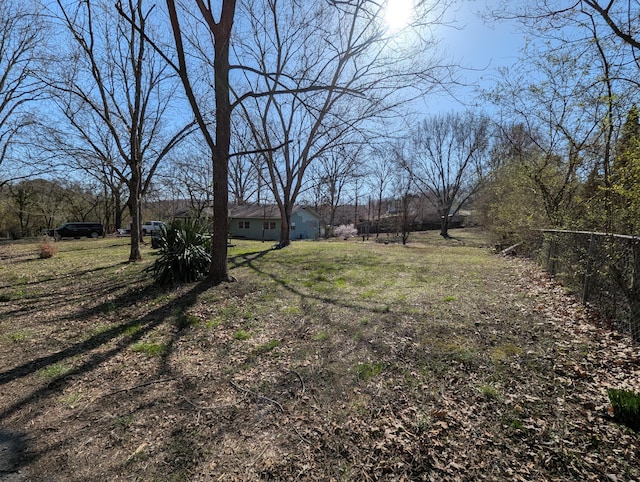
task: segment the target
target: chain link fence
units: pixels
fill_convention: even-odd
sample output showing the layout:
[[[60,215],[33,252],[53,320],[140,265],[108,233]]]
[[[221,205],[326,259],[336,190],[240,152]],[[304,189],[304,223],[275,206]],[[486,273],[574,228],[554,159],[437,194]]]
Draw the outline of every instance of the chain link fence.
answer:
[[[592,232],[556,230],[543,230],[541,244],[537,254],[539,262],[566,287],[576,294],[581,295],[583,303],[592,305],[611,321],[612,325],[619,330],[630,334],[635,341],[640,341],[640,237],[608,234]]]

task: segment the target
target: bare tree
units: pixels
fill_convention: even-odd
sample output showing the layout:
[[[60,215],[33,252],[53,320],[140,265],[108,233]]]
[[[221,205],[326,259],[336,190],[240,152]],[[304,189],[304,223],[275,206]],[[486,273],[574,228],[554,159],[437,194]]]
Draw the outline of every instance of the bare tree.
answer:
[[[128,187],[127,205],[132,219],[130,261],[140,260],[141,224],[141,201],[161,161],[189,133],[190,125],[177,126],[169,135],[163,128],[168,123],[173,87],[165,64],[149,45],[151,9],[144,9],[142,0],[130,0],[118,3],[119,8],[126,12],[130,21],[125,21],[107,1],[89,0],[73,5],[57,0],[61,18],[67,28],[75,47],[72,51],[73,58],[65,64],[61,82],[52,82],[58,103],[74,135],[74,144],[63,141],[63,151],[78,151],[77,159],[93,158],[101,165],[107,164]],[[114,159],[111,149],[118,155]]]
[[[24,152],[14,155],[13,150],[19,143],[24,143],[25,139],[21,137],[29,127],[34,125],[36,121],[33,113],[30,109],[34,102],[42,97],[42,85],[38,78],[38,74],[43,64],[42,52],[46,30],[44,23],[36,12],[40,11],[35,2],[4,0],[0,4],[0,166],[20,157],[24,157]],[[19,173],[15,168],[11,176],[0,176],[0,187],[7,182],[24,177],[25,173]]]
[[[347,189],[360,173],[360,167],[362,163],[360,146],[342,146],[320,158],[312,170],[313,183],[315,184],[320,206],[327,208],[328,212],[327,220],[330,230],[335,224],[335,218],[338,208],[344,203]],[[327,230],[326,237],[332,236],[331,232]]]
[[[403,246],[407,244],[411,231],[411,226],[415,219],[415,203],[416,197],[414,193],[415,185],[412,175],[406,168],[407,162],[407,154],[402,143],[399,142],[391,148],[394,158],[394,167],[392,171],[391,184],[394,194],[393,198],[394,208],[393,207],[396,236],[400,233]]]
[[[13,184],[8,184],[8,194],[14,208],[14,213],[18,221],[18,229],[11,235],[15,238],[20,238],[33,233],[31,222],[33,211],[33,206],[37,197],[37,191],[34,187],[34,182],[28,180]]]
[[[435,208],[441,220],[440,234],[446,238],[450,238],[448,233],[450,217],[455,215],[472,197],[479,190],[486,175],[488,160],[487,154],[489,145],[489,121],[487,117],[468,112],[464,113],[451,113],[433,116],[424,120],[412,134],[411,143],[403,164],[416,187]]]
[[[494,17],[517,19],[527,26],[533,27],[537,34],[546,38],[557,38],[558,31],[564,27],[571,26],[578,29],[585,28],[590,29],[592,22],[599,21],[600,25],[605,27],[623,43],[635,50],[640,49],[640,33],[637,28],[637,20],[640,13],[640,2],[636,0],[563,0],[557,1],[541,0],[519,3],[504,0],[492,13]],[[563,42],[568,38],[562,37]]]
[[[164,56],[179,75],[201,132],[211,152],[213,171],[214,214],[213,253],[209,279],[215,283],[230,280],[227,269],[228,191],[232,109],[241,106],[245,115],[257,114],[253,135],[256,146],[250,152],[267,154],[268,177],[283,218],[282,243],[288,243],[290,211],[302,188],[306,169],[311,161],[338,144],[343,135],[362,129],[365,120],[388,112],[398,101],[389,99],[399,86],[416,86],[415,79],[427,80],[432,87],[441,78],[437,63],[415,65],[409,72],[398,56],[399,45],[381,33],[382,9],[379,3],[369,0],[332,1],[312,4],[310,18],[300,15],[274,16],[280,3],[275,0],[266,0],[258,5],[267,7],[249,17],[243,25],[252,27],[256,46],[252,53],[245,43],[234,54],[242,63],[231,67],[229,58],[231,46],[239,46],[238,40],[231,37],[236,11],[236,0],[222,0],[216,11],[206,0],[195,0],[196,13],[186,8],[178,10],[175,0],[166,0],[174,40],[176,62]],[[213,87],[213,108],[209,109],[208,97],[196,95],[198,77],[192,72],[194,56],[199,56],[205,69],[201,71]],[[243,72],[248,86],[243,94],[241,85],[235,90],[236,99],[231,103],[230,73],[233,68]],[[314,9],[334,12],[328,23],[321,22]],[[306,130],[306,137],[295,134],[290,121],[292,114],[301,129]],[[291,11],[307,8],[300,2],[290,2]],[[280,123],[271,125],[284,134],[282,139],[268,126],[272,120]],[[422,42],[415,52],[427,51],[428,42]],[[279,102],[277,96],[290,95],[289,101]],[[368,99],[357,105],[348,99]],[[419,1],[416,5],[425,8],[430,2]],[[255,107],[246,105],[251,98],[256,101]],[[340,116],[339,112],[351,113],[352,117]],[[415,61],[411,56],[403,55],[402,59]],[[196,30],[188,32],[183,29],[185,25]],[[241,39],[253,35],[244,31]],[[445,4],[448,0],[438,0],[438,6]],[[428,17],[437,23],[437,15]],[[270,13],[266,22],[263,13]],[[188,57],[187,52],[196,54]]]
[[[85,126],[88,132],[92,131],[93,137],[91,144],[86,143],[81,136],[77,136],[73,129],[68,130],[58,125],[43,129],[47,143],[43,150],[51,152],[53,156],[58,158],[69,167],[76,169],[86,177],[87,182],[93,181],[100,186],[102,193],[101,197],[104,204],[104,216],[105,232],[112,232],[122,227],[124,211],[127,207],[127,171],[120,159],[114,140],[110,133],[105,130],[100,131],[96,126]]]
[[[227,260],[228,208],[228,178],[231,131],[230,68],[229,55],[231,44],[231,34],[235,16],[236,0],[222,0],[217,21],[210,2],[203,0],[195,0],[199,15],[199,19],[205,27],[213,52],[213,60],[206,64],[210,69],[214,91],[214,122],[207,119],[204,103],[196,97],[193,80],[196,78],[191,76],[185,48],[185,36],[175,0],[166,0],[174,41],[177,63],[170,63],[181,79],[186,95],[200,130],[210,151],[213,171],[213,215],[212,260],[208,279],[215,284],[232,280],[228,273]],[[191,19],[190,12],[185,10],[181,12],[184,17]]]
[[[167,192],[172,192],[174,197],[188,201],[190,210],[195,217],[204,217],[207,210],[211,208],[213,203],[211,198],[212,168],[210,160],[210,155],[207,148],[201,144],[201,138],[197,135],[192,138],[172,154],[170,160],[160,173],[161,183]]]
[[[62,180],[57,180],[34,178],[6,184],[7,202],[8,208],[7,217],[17,220],[17,225],[12,234],[15,237],[32,236],[38,234],[44,229],[54,228],[54,223],[66,217],[72,204],[78,205],[77,201],[81,199],[86,200],[85,189]],[[88,215],[93,209],[87,208],[85,204],[83,213]]]
[[[533,51],[529,57],[540,70],[540,61],[547,62],[548,66],[543,67],[544,76],[540,88],[553,87],[557,97],[563,97],[565,104],[580,113],[572,119],[573,126],[565,121],[562,128],[574,141],[581,138],[587,123],[593,124],[591,137],[580,152],[583,164],[579,169],[587,169],[589,173],[580,210],[586,227],[609,231],[614,228],[614,205],[611,173],[615,150],[615,139],[627,113],[640,94],[638,50],[640,42],[636,24],[640,9],[639,1],[617,1],[579,0],[572,2],[531,2],[518,8],[511,6],[502,11],[519,20],[530,34],[546,40],[544,51]],[[563,79],[570,72],[563,89],[558,89],[557,78]],[[564,70],[564,76],[558,66]]]
[[[409,99],[409,92],[418,95],[416,87],[421,85],[428,91],[443,80],[446,69],[423,52],[433,54],[433,41],[415,35],[415,50],[405,48],[387,31],[383,21],[384,6],[377,2],[366,0],[356,0],[304,3],[272,0],[251,3],[250,22],[241,51],[251,58],[252,71],[245,69],[246,78],[251,88],[249,92],[239,97],[244,114],[253,126],[253,135],[257,148],[263,152],[270,186],[281,213],[280,246],[289,244],[291,213],[300,193],[307,187],[305,175],[310,165],[347,143],[362,143],[374,136],[372,130],[376,122],[390,121],[398,112],[394,110]],[[431,2],[429,7],[430,21],[437,23],[440,17],[438,11],[446,2]],[[416,33],[423,25],[418,22],[413,26]],[[426,2],[418,2],[418,7],[427,8]]]
[[[251,131],[250,127],[243,123],[241,116],[236,116],[236,131],[233,140],[233,146],[234,154],[230,155],[229,166],[229,190],[234,204],[239,205],[247,204],[253,202],[259,204],[264,198],[262,191],[264,186],[264,165],[264,159],[261,152],[255,152],[253,148]]]
[[[371,154],[372,162],[369,166],[369,174],[367,178],[371,192],[375,195],[376,221],[376,238],[378,238],[380,233],[383,202],[384,198],[390,193],[388,191],[391,185],[394,162],[392,158],[392,151],[388,149],[382,149],[378,148]]]

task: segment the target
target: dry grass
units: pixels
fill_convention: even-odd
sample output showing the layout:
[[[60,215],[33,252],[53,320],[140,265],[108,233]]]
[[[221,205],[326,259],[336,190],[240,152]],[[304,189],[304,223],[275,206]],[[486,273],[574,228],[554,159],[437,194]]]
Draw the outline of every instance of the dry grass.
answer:
[[[459,232],[448,242],[433,233],[412,236],[410,246],[357,241],[299,242],[284,250],[270,250],[268,244],[244,241],[230,250],[230,268],[239,282],[213,287],[198,283],[166,291],[156,289],[143,271],[155,258],[146,247],[142,264],[125,264],[129,247],[120,239],[64,241],[52,259],[37,259],[37,244],[0,245],[0,345],[5,355],[0,363],[0,432],[22,436],[26,448],[8,473],[19,469],[31,480],[322,480],[602,480],[613,474],[620,480],[640,479],[638,435],[611,422],[606,395],[607,386],[637,387],[640,374],[634,348],[623,338],[597,329],[584,310],[528,262],[494,256],[478,231]]]

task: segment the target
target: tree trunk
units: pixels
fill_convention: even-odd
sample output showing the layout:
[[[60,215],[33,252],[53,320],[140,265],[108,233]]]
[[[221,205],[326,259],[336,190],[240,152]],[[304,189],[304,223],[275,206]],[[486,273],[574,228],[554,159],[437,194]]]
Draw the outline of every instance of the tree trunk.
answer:
[[[218,152],[213,156],[214,171],[213,194],[213,213],[212,252],[212,256],[209,274],[209,280],[214,284],[218,284],[225,281],[229,281],[227,261],[228,211],[228,192],[226,188],[226,162],[221,162],[220,157],[224,153]]]
[[[382,201],[382,192],[380,192],[379,195],[378,199],[377,218],[377,223],[376,238],[378,238],[380,233],[381,225],[381,221]]]
[[[120,192],[119,190],[113,193],[115,206],[114,209],[115,218],[114,222],[115,224],[115,228],[118,229],[122,228],[122,220],[123,208],[121,204]]]
[[[407,244],[410,232],[410,216],[409,212],[410,208],[409,203],[409,196],[406,192],[402,200],[402,212],[401,216],[402,218],[402,244],[405,245]]]
[[[142,260],[140,249],[141,236],[140,235],[140,215],[137,202],[133,201],[129,205],[132,221],[130,234],[131,240],[129,262],[136,262]]]
[[[441,224],[440,235],[445,239],[449,239],[451,238],[449,234],[448,235],[449,225],[449,219],[448,212],[444,214],[441,213]]]
[[[140,249],[141,235],[140,191],[140,179],[137,172],[133,169],[130,187],[130,194],[128,202],[128,205],[132,221],[130,234],[131,240],[129,262],[136,262],[142,260]]]
[[[279,204],[280,211],[281,217],[281,221],[280,238],[279,247],[282,248],[290,245],[291,231],[291,218],[292,206],[285,202]]]
[[[228,214],[228,170],[231,130],[231,114],[229,72],[229,46],[233,20],[233,11],[235,7],[235,1],[223,2],[223,13],[218,24],[212,27],[215,41],[214,71],[215,77],[216,121],[216,140],[212,155],[213,171],[213,220],[214,226],[212,236],[212,257],[209,274],[209,280],[215,284],[231,280],[228,274],[227,259]]]

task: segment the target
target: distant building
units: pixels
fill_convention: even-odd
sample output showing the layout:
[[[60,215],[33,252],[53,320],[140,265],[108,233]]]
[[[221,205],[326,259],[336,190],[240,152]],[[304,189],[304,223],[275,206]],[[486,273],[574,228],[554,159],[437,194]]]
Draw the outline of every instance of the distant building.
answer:
[[[260,240],[280,240],[281,219],[280,212],[276,205],[248,205],[246,206],[235,206],[229,209],[230,236],[234,238],[240,238]],[[291,214],[290,240],[307,239],[317,239],[324,236],[324,228],[321,218],[313,209],[295,205]]]
[[[281,218],[278,206],[274,205],[234,205],[229,207],[229,236],[235,238],[270,241],[280,241]],[[295,205],[292,212],[291,219],[290,240],[311,239],[316,239],[324,237],[324,226],[321,218],[313,209]],[[186,210],[176,214],[176,218],[186,218],[192,214]],[[211,207],[202,211],[202,216],[208,217],[212,215]]]

